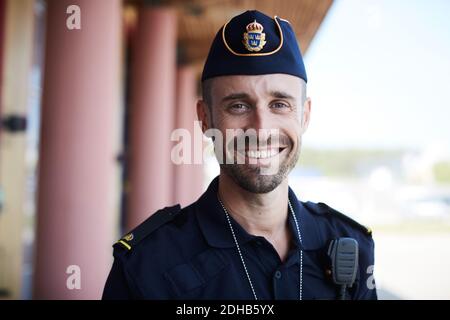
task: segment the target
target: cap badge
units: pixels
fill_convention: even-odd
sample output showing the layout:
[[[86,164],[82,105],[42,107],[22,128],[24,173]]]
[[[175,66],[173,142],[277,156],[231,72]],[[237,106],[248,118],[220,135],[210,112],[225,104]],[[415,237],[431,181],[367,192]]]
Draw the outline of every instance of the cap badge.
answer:
[[[259,51],[263,48],[266,43],[265,38],[265,33],[261,32],[264,30],[263,26],[255,20],[246,26],[246,30],[248,31],[243,34],[243,43],[245,47],[248,51],[254,52],[258,52]]]

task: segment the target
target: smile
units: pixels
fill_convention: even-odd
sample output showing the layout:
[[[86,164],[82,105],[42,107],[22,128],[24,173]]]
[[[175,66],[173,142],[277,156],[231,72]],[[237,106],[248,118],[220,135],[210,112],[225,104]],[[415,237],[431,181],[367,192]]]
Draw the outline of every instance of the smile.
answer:
[[[243,150],[237,151],[242,155],[246,154],[245,155],[247,158],[252,159],[267,159],[276,156],[282,152],[286,147],[274,148],[273,147],[268,149],[247,150]]]

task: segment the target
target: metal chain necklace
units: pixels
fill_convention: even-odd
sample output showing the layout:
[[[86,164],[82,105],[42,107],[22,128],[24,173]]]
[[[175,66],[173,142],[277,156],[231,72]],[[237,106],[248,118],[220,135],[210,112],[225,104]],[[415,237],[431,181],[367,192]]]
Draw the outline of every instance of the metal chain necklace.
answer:
[[[253,294],[255,300],[258,300],[253,284],[244,259],[231,222],[229,214],[227,210],[222,202],[218,196],[219,202],[223,209],[227,219],[237,250],[245,272],[247,279]],[[300,247],[299,252],[300,259],[299,278],[299,300],[302,300],[303,280],[303,251]],[[288,201],[288,205],[291,213],[294,220],[300,243],[302,243],[302,239],[300,230],[298,222],[291,204],[289,199]]]

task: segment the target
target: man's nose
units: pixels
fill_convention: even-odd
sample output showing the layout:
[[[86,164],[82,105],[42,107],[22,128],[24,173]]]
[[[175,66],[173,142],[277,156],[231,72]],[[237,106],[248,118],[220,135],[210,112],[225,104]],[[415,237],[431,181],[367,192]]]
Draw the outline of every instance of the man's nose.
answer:
[[[270,111],[262,108],[255,108],[253,115],[251,118],[251,122],[249,125],[249,127],[254,129],[259,132],[269,131],[274,128],[273,127],[272,115]]]

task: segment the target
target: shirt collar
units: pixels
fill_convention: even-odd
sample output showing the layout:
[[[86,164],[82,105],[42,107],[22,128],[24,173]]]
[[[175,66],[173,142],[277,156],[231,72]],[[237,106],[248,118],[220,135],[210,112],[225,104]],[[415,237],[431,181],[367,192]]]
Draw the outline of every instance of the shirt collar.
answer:
[[[291,203],[293,209],[298,222],[301,235],[302,239],[302,243],[301,248],[305,250],[316,250],[323,247],[326,241],[323,238],[318,224],[316,219],[308,209],[304,206],[303,202],[299,201],[296,196],[293,190],[289,186],[289,199]],[[299,240],[295,225],[291,215],[289,215],[291,225],[294,230],[295,240],[298,246]]]
[[[229,228],[227,219],[219,201],[217,195],[219,180],[217,176],[210,184],[206,191],[197,201],[196,214],[200,228],[208,244],[213,247],[224,248],[228,248],[235,247],[235,243]],[[314,250],[323,246],[324,242],[322,241],[317,223],[311,214],[297,198],[291,188],[289,188],[289,197],[298,222],[302,238],[302,243],[301,247],[305,250]],[[249,234],[230,216],[231,221],[239,244],[243,244],[258,237]],[[295,242],[299,247],[299,240],[295,225],[291,214],[289,214],[289,220],[293,233]]]

